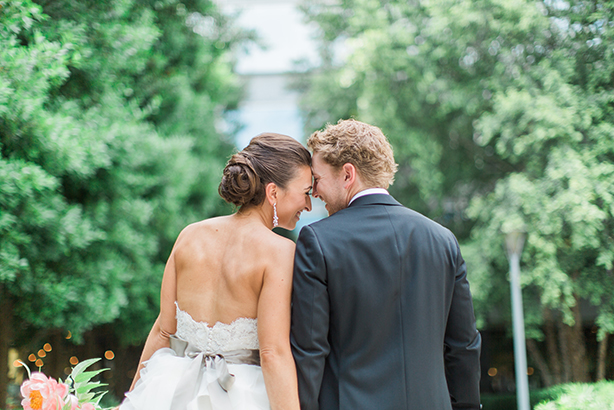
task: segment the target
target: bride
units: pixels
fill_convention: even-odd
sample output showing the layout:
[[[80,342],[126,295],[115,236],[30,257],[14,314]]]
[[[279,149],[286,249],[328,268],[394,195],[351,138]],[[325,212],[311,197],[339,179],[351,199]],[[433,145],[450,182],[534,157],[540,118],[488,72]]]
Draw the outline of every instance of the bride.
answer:
[[[312,176],[310,154],[300,143],[288,136],[266,133],[253,138],[244,150],[232,156],[224,170],[218,193],[226,200],[240,208],[235,214],[205,220],[188,226],[179,235],[165,267],[161,290],[160,313],[147,339],[133,383],[119,410],[156,410],[299,409],[295,366],[290,347],[290,309],[294,243],[272,232],[274,226],[293,230],[303,210],[311,211],[310,193]]]

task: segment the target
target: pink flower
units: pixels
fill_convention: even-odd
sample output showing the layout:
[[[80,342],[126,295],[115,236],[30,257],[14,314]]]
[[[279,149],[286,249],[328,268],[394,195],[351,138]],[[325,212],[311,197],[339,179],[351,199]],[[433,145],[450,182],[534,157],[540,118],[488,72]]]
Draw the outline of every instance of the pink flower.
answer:
[[[70,402],[71,404],[71,410],[75,410],[78,409],[78,401],[77,397],[72,394],[71,394],[65,399],[66,403]]]
[[[90,403],[85,403],[80,406],[77,397],[72,394],[69,394],[67,398],[65,399],[65,403],[71,403],[71,407],[70,410],[96,410],[94,405]]]
[[[36,372],[31,375],[29,380],[24,381],[21,387],[21,393],[24,398],[21,403],[25,410],[54,410],[62,407],[64,404],[63,398],[67,395],[69,387],[65,384],[59,383],[53,378],[48,378],[42,373]]]

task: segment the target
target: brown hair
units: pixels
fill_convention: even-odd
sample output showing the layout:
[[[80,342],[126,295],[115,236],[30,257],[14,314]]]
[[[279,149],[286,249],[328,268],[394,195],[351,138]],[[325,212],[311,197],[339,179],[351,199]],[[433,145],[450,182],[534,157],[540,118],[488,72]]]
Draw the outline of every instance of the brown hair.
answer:
[[[224,169],[222,179],[218,189],[220,196],[226,201],[240,207],[248,207],[261,204],[265,198],[265,188],[268,183],[273,182],[282,189],[287,187],[288,182],[296,176],[297,170],[300,166],[311,166],[311,156],[308,150],[296,140],[289,136],[272,133],[263,133],[253,138],[246,148],[232,156]]]
[[[379,128],[353,119],[347,120],[340,120],[336,125],[328,124],[324,130],[314,132],[307,141],[307,146],[315,153],[320,153],[324,161],[335,168],[339,168],[348,163],[353,164],[368,187],[376,187],[387,188],[394,182],[394,175],[398,169],[394,159],[392,147],[382,132]]]

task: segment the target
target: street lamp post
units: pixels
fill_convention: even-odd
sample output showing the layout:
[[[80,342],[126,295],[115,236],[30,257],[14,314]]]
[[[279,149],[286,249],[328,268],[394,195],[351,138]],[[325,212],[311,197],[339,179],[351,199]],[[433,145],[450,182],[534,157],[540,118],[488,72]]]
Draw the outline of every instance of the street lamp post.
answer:
[[[530,410],[528,379],[527,370],[526,347],[522,297],[520,285],[520,257],[524,244],[525,234],[519,231],[515,231],[506,234],[505,243],[510,266],[510,278],[512,310],[515,366],[517,398],[517,406],[518,410]]]

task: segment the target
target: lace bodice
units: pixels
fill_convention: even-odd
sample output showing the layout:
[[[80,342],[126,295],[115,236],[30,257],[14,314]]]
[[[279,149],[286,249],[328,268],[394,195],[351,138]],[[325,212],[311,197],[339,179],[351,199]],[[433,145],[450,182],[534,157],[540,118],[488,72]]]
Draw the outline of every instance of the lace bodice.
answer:
[[[257,319],[251,318],[239,318],[229,324],[218,322],[212,326],[205,322],[198,322],[194,320],[190,314],[180,309],[176,301],[176,310],[177,328],[176,335],[177,337],[190,343],[202,350],[204,352],[222,352],[239,349],[259,349],[257,329]]]

